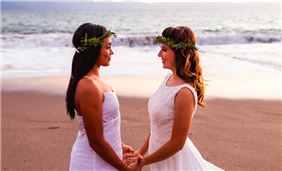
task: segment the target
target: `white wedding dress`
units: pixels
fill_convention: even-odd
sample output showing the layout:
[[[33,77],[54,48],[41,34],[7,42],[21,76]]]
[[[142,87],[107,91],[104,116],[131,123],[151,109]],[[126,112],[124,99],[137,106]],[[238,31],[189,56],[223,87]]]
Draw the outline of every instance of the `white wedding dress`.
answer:
[[[170,78],[171,74],[168,74],[158,89],[155,93],[149,100],[148,105],[148,109],[150,117],[151,123],[151,128],[148,153],[150,154],[154,152],[158,149],[165,143],[170,139],[174,118],[174,100],[175,96],[180,89],[185,87],[189,89],[193,93],[195,105],[193,115],[193,117],[197,108],[197,94],[192,86],[188,84],[183,84],[176,86],[170,87],[166,85],[167,80]],[[205,160],[201,155],[190,139],[187,136],[186,142],[182,150],[178,152],[172,156],[162,161],[150,164],[151,171],[204,171],[208,170],[213,171],[223,171],[219,168]]]
[[[69,170],[72,171],[110,171],[117,170],[105,161],[90,147],[87,136],[85,130],[83,121],[82,116],[77,115],[78,120],[79,124],[79,129],[77,137],[75,142],[73,145],[71,153],[70,166]],[[120,131],[120,120],[119,103],[116,94],[113,92],[104,93],[103,112],[103,118],[104,136],[106,140],[111,146],[122,160],[122,151]]]

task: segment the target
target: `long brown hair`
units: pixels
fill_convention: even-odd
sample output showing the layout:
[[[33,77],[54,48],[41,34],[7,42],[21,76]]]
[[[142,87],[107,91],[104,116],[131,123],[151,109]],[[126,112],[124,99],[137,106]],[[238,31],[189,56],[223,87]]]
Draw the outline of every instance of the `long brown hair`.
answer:
[[[202,74],[202,69],[200,65],[199,58],[199,54],[197,50],[192,48],[185,48],[175,49],[171,48],[175,51],[176,72],[179,77],[186,82],[190,82],[194,84],[193,85],[197,93],[198,98],[197,100],[199,105],[204,107],[205,106],[204,97],[204,82]],[[196,44],[196,38],[195,33],[189,28],[184,26],[181,26],[177,27],[168,27],[162,32],[162,36],[166,38],[173,39],[174,43],[178,43],[180,42]]]

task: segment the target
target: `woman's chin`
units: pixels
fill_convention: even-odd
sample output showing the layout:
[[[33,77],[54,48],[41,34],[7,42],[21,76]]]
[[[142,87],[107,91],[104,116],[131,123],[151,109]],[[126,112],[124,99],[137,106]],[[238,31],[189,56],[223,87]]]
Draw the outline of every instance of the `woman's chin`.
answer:
[[[110,65],[110,62],[103,64],[102,66],[106,67]]]

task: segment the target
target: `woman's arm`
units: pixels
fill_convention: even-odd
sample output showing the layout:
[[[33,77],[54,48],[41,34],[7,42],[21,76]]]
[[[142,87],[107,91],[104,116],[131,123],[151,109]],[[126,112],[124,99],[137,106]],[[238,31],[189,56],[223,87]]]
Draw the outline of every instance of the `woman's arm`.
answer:
[[[91,81],[86,80],[78,85],[76,94],[77,104],[79,111],[82,115],[85,128],[89,143],[92,149],[102,158],[111,165],[119,170],[128,170],[128,168],[120,159],[116,153],[104,138],[103,129],[103,124],[102,107],[103,103],[104,95],[96,85]]]
[[[150,135],[150,133],[149,133],[145,141],[141,147],[138,152],[139,152],[139,155],[140,153],[143,157],[148,150]]]
[[[191,124],[192,119],[192,115],[194,108],[194,98],[192,93],[189,89],[185,88],[182,88],[178,93],[175,98],[175,115],[174,120],[171,137],[170,138],[168,142],[167,142],[156,151],[153,153],[142,159],[142,163],[146,165],[167,159],[168,158],[176,153],[183,148],[184,145],[186,141],[187,137]]]

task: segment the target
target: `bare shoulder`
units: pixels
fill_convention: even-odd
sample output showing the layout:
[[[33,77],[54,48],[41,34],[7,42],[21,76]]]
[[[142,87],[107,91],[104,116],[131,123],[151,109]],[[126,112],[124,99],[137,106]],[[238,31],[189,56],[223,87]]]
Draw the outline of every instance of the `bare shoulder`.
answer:
[[[91,96],[93,95],[97,97],[98,95],[98,97],[102,95],[102,92],[100,88],[96,82],[90,79],[84,78],[83,78],[78,82],[76,90],[76,96],[80,96],[80,97],[92,95]]]
[[[175,103],[181,104],[185,105],[184,104],[190,103],[188,102],[193,102],[192,104],[194,104],[194,100],[193,94],[191,90],[189,88],[185,87],[184,87],[180,89],[176,95],[175,99]]]
[[[189,88],[185,87],[184,87],[180,89],[177,94],[177,97],[183,99],[188,99],[193,98],[193,93],[192,92]]]

